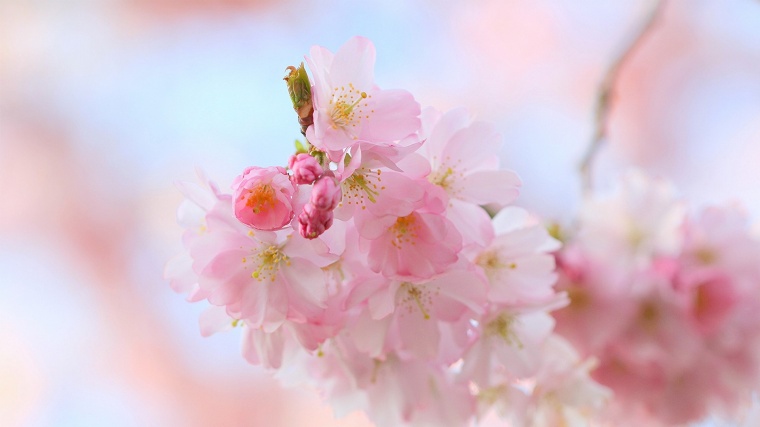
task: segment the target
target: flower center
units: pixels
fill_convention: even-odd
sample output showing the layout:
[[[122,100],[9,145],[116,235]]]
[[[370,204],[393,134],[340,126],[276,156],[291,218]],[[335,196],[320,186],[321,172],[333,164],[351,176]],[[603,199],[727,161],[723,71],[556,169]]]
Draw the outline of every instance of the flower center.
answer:
[[[254,214],[264,213],[270,209],[275,207],[276,203],[275,190],[270,184],[261,184],[249,190],[247,194],[241,195],[241,198],[246,197],[246,206],[252,209]]]
[[[515,317],[509,314],[503,313],[493,320],[486,324],[484,331],[486,336],[496,336],[504,340],[507,344],[521,348],[522,344],[514,330],[513,326],[516,321]]]
[[[694,252],[694,256],[698,262],[704,265],[708,265],[714,263],[718,258],[715,252],[708,248],[700,248]]]
[[[517,268],[517,264],[513,262],[508,263],[501,259],[497,250],[489,250],[481,253],[475,258],[475,263],[481,267],[489,278],[489,279],[493,280],[505,269],[513,270]]]
[[[366,92],[360,91],[353,86],[350,82],[347,91],[345,86],[334,88],[332,96],[329,102],[331,106],[331,111],[330,115],[332,122],[332,128],[335,129],[341,128],[345,129],[349,127],[355,128],[362,118],[370,118],[364,111],[364,107],[368,106],[367,102],[361,103],[371,97]]]
[[[267,280],[270,281],[274,281],[278,270],[281,263],[285,263],[285,265],[290,265],[289,257],[281,252],[281,248],[275,245],[271,245],[259,251],[251,256],[253,263],[257,268],[251,273],[251,277],[258,280],[259,282]],[[248,257],[245,257],[241,260],[244,264],[248,262]]]
[[[658,324],[661,319],[661,311],[656,302],[651,300],[647,300],[640,305],[638,315],[639,324],[648,332],[652,332],[656,329]]]
[[[452,167],[452,161],[450,157],[446,157],[441,164],[436,167],[438,161],[437,157],[432,158],[433,169],[434,169],[428,177],[428,181],[435,185],[439,186],[452,196],[456,198],[460,195],[461,189],[456,182],[464,177],[466,170],[461,167],[458,163],[461,163],[461,160],[454,162]]]
[[[435,173],[430,175],[429,181],[434,184],[440,186],[444,188],[448,188],[450,179],[454,173],[454,169],[450,167],[447,167],[438,169]]]
[[[392,243],[396,248],[400,248],[406,243],[414,245],[419,229],[419,225],[413,213],[404,217],[399,217],[393,225],[388,229],[391,231],[393,238]]]
[[[374,170],[362,168],[357,170],[348,178],[341,183],[343,196],[339,206],[345,203],[349,205],[354,205],[361,206],[362,209],[366,209],[366,204],[365,200],[374,203],[376,202],[376,196],[386,187],[382,185],[381,169]]]
[[[429,307],[432,303],[432,295],[424,286],[420,286],[405,282],[400,286],[401,299],[401,303],[407,307],[407,312],[410,313],[414,311],[414,307],[418,308],[423,315],[424,319],[430,319]]]

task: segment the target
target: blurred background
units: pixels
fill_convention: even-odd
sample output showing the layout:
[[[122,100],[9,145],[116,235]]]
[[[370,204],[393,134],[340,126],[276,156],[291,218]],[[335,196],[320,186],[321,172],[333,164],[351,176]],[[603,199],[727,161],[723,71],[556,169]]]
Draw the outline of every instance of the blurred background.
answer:
[[[468,1],[337,0],[316,2],[295,0],[0,0],[0,426],[369,426],[360,413],[336,421],[315,391],[282,389],[268,374],[243,362],[236,332],[203,339],[196,322],[202,307],[172,293],[162,276],[163,263],[182,249],[174,212],[182,198],[172,182],[194,179],[197,166],[224,188],[247,165],[285,165],[299,131],[282,79],[286,66],[299,63],[313,43],[336,49],[353,34],[369,36],[377,46],[376,82],[383,88],[407,88],[426,107],[468,106],[479,119],[495,122],[504,135],[503,166],[517,171],[525,181],[519,204],[552,221],[571,218],[580,196],[577,165],[591,138],[598,87],[607,68],[634,35],[653,6],[653,1],[472,0]],[[596,162],[596,186],[606,188],[621,169],[633,165],[674,180],[694,208],[713,202],[742,201],[755,219],[760,213],[760,0],[670,0],[659,23],[621,73],[607,141]]]

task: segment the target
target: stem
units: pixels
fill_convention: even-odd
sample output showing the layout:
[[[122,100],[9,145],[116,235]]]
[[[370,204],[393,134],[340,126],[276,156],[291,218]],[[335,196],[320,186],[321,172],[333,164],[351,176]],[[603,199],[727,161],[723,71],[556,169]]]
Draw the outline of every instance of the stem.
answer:
[[[647,18],[643,23],[640,29],[627,46],[619,55],[607,71],[599,88],[595,111],[595,129],[593,137],[581,161],[579,168],[581,179],[582,190],[585,196],[592,191],[592,170],[595,157],[608,136],[609,118],[615,95],[615,91],[621,71],[634,55],[635,51],[640,48],[646,38],[654,28],[663,11],[666,0],[656,0],[655,4]]]

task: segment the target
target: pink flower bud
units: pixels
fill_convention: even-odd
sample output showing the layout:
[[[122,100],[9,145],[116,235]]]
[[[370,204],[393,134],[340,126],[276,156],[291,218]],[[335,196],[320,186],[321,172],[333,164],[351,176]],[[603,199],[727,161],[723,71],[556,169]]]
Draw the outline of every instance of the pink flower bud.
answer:
[[[295,191],[295,186],[290,180],[285,169],[281,167],[262,168],[258,167],[249,167],[233,181],[234,213],[236,218],[245,225],[260,230],[275,230],[280,229],[289,224],[294,215],[292,202],[292,198]]]
[[[310,200],[313,205],[318,209],[331,211],[336,208],[342,197],[342,191],[338,180],[332,176],[328,175],[324,175],[320,179],[316,181],[313,187]]]
[[[299,153],[299,154],[291,156],[288,163],[288,167],[293,171],[293,179],[296,184],[310,184],[317,180],[323,173],[323,169],[317,160],[313,157],[306,153]]]
[[[320,210],[311,203],[306,203],[302,212],[298,217],[299,225],[299,233],[304,237],[308,239],[314,239],[330,228],[333,222],[333,212],[330,210]]]

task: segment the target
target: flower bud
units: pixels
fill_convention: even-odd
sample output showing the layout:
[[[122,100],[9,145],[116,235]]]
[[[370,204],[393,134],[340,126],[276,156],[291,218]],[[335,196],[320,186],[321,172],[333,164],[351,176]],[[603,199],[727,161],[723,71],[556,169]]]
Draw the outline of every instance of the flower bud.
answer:
[[[311,184],[323,175],[323,169],[317,160],[309,154],[303,153],[299,153],[290,157],[288,164],[293,173],[292,178],[296,184]]]
[[[323,210],[319,209],[310,203],[306,203],[302,212],[298,217],[299,225],[299,233],[304,237],[308,239],[314,239],[330,228],[333,222],[333,212],[330,210]]]
[[[305,133],[306,129],[313,123],[313,113],[314,111],[312,103],[311,85],[303,63],[297,68],[293,66],[286,67],[289,73],[284,79],[286,82],[289,95],[294,109],[297,113],[299,118],[299,123],[302,127],[302,133]]]
[[[336,208],[342,197],[342,191],[338,180],[334,176],[324,175],[315,182],[312,191],[310,201],[317,208],[323,210],[331,211]]]

